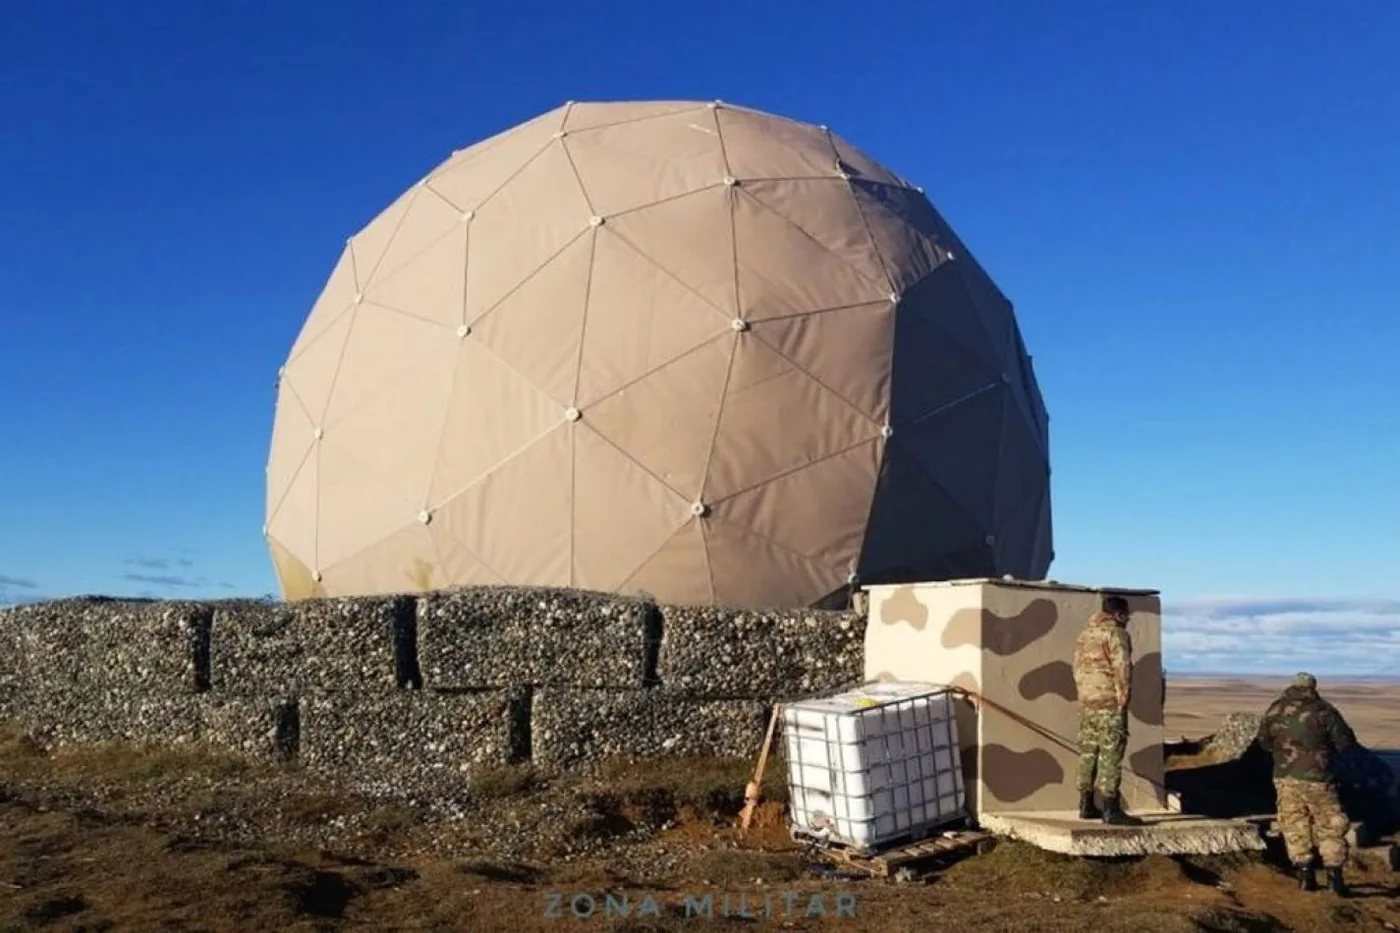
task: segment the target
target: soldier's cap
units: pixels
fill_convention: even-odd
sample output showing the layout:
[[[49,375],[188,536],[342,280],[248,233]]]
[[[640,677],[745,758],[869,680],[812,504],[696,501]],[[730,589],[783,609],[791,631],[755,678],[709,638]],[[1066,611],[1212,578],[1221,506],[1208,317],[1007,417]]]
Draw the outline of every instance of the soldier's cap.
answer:
[[[1316,688],[1316,680],[1314,676],[1305,672],[1301,672],[1296,674],[1293,680],[1293,686],[1300,689],[1309,690]]]

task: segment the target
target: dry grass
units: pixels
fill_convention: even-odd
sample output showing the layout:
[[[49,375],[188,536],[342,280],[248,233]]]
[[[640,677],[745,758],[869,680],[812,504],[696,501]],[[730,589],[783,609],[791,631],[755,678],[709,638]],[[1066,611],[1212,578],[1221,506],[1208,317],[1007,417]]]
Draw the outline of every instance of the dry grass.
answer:
[[[544,782],[536,770],[527,764],[485,769],[471,773],[469,780],[470,794],[479,799],[501,799],[526,795],[540,788]]]
[[[1286,930],[1389,932],[1400,926],[1400,901],[1393,877],[1358,869],[1353,878],[1362,896],[1346,904],[1326,895],[1302,896],[1285,875],[1259,859],[1082,861],[1008,842],[943,869],[929,886],[816,879],[786,836],[784,762],[770,761],[755,833],[740,841],[731,829],[753,764],[747,760],[688,759],[613,764],[591,779],[545,779],[527,767],[493,769],[473,775],[472,793],[481,801],[527,811],[563,794],[590,807],[571,831],[607,844],[600,855],[531,866],[484,857],[449,859],[427,855],[402,862],[386,860],[387,846],[418,831],[426,813],[410,806],[366,808],[354,795],[307,791],[279,803],[288,819],[308,825],[353,815],[364,831],[352,854],[179,835],[92,806],[37,806],[34,787],[96,783],[116,788],[190,776],[215,782],[178,806],[216,813],[256,802],[256,783],[242,761],[199,751],[113,744],[47,751],[13,730],[0,731],[0,930],[331,930],[349,927],[390,930],[547,931],[580,923],[544,917],[549,894],[586,891],[676,898],[683,893],[745,891],[758,901],[765,893],[853,891],[859,896],[859,917],[776,921],[716,918],[701,924],[708,929],[850,930],[854,933],[921,933],[928,930],[973,930],[1164,933],[1281,933]],[[665,881],[633,879],[616,866],[622,836],[656,846],[680,866]],[[587,929],[694,931],[697,922],[670,911],[659,920],[593,920]],[[1192,690],[1175,690],[1176,703]]]

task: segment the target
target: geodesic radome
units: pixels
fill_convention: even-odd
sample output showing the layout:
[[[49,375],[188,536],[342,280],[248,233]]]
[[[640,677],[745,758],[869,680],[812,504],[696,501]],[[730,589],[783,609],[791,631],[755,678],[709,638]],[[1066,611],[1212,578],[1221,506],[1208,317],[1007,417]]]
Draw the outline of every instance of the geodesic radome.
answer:
[[[452,585],[508,583],[647,593],[664,602],[783,606],[809,605],[860,583],[997,575],[1042,578],[1051,559],[1047,417],[1011,307],[922,193],[827,129],[724,103],[572,103],[452,155],[351,238],[292,348],[281,376],[267,479],[267,536],[286,597],[418,591]]]

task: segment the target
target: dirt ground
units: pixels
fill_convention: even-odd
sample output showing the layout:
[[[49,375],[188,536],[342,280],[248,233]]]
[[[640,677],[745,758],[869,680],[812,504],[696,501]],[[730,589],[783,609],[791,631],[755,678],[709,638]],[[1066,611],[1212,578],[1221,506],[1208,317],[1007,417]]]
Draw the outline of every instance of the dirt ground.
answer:
[[[1135,933],[1400,930],[1400,877],[1370,862],[1352,866],[1353,899],[1299,892],[1277,866],[1277,854],[1214,859],[1071,860],[1012,843],[936,868],[930,877],[912,883],[834,878],[789,842],[780,779],[765,782],[769,797],[749,838],[738,840],[732,826],[741,801],[748,762],[686,762],[628,766],[592,779],[545,780],[517,768],[484,775],[474,799],[450,823],[436,823],[420,807],[380,807],[348,830],[316,836],[367,803],[293,774],[270,775],[232,760],[166,750],[115,746],[47,751],[12,729],[0,734],[0,930],[416,930],[469,931],[754,929],[884,931],[1131,931]],[[1169,685],[1169,733],[1204,734],[1226,710],[1267,704],[1272,686],[1181,681]],[[1363,735],[1386,727],[1372,686],[1347,699],[1337,687],[1329,692]],[[550,841],[533,849],[500,842],[511,835]]]

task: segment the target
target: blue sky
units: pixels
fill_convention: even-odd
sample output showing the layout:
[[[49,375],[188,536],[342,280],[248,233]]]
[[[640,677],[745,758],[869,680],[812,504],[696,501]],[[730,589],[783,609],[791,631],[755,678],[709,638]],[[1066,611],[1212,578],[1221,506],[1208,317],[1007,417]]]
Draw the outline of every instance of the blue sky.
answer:
[[[345,240],[446,154],[571,99],[720,98],[825,124],[921,186],[1015,303],[1051,413],[1058,580],[1161,587],[1167,600],[1169,668],[1400,670],[1400,367],[1400,181],[1400,4],[1300,2],[888,2],[871,9],[827,2],[749,4],[305,2],[287,5],[148,1],[137,4],[11,2],[0,26],[0,496],[0,601],[85,592],[211,596],[270,593],[276,587],[261,535],[264,472],[279,366]]]

